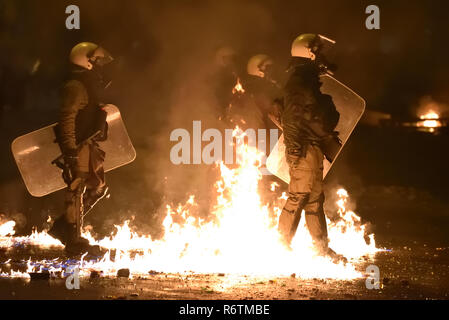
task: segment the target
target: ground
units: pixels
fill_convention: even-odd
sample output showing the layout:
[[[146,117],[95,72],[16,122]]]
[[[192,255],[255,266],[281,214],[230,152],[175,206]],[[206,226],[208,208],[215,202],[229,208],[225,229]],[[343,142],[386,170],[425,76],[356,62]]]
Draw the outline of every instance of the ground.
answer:
[[[377,247],[389,250],[377,253],[374,259],[361,262],[359,269],[364,272],[367,265],[374,264],[380,268],[381,289],[367,290],[364,278],[350,281],[335,280],[303,279],[297,277],[271,278],[237,277],[227,274],[149,274],[142,278],[129,279],[115,277],[81,278],[80,290],[66,290],[64,279],[31,280],[0,278],[0,299],[251,299],[349,299],[449,299],[449,234],[446,229],[449,224],[446,178],[448,171],[444,161],[435,163],[434,158],[428,156],[431,150],[443,150],[447,142],[447,136],[417,136],[412,139],[407,135],[364,129],[359,132],[360,137],[349,142],[341,162],[335,166],[328,182],[330,189],[340,186],[346,187],[357,205],[352,209],[366,222],[370,224],[369,232],[374,232]],[[143,196],[137,201],[130,201],[137,189],[143,194],[151,193],[139,184],[131,189],[123,181],[136,184],[136,178],[125,168],[110,175],[110,181],[116,193],[115,197],[101,205],[97,214],[92,216],[92,223],[104,228],[109,233],[113,223],[120,224],[119,216],[124,215],[123,211],[115,208],[131,208],[129,212],[148,212],[141,206],[151,198]],[[64,255],[61,250],[43,250],[27,247],[16,247],[5,251],[0,248],[0,273],[9,272],[10,268],[24,272],[26,268],[25,260],[53,259]],[[47,218],[50,211],[42,200],[31,199],[20,204],[31,209],[23,219],[29,227],[42,224]],[[142,213],[138,224],[158,225],[157,221]],[[4,199],[13,198],[13,189],[5,186],[0,194]],[[418,152],[407,151],[408,142],[419,146]],[[63,203],[62,199],[48,199],[48,203]],[[151,156],[140,150],[141,158],[145,160]],[[11,258],[9,266],[2,263]],[[29,234],[26,229],[20,235]],[[234,281],[234,286],[227,285]]]
[[[301,279],[293,275],[289,277],[272,277],[266,278],[225,274],[170,274],[151,272],[144,277],[136,277],[132,279],[121,277],[96,277],[95,273],[88,277],[81,278],[79,290],[68,290],[65,285],[65,280],[60,278],[41,279],[14,279],[4,278],[0,279],[0,299],[130,299],[161,299],[212,300],[216,299],[249,300],[309,300],[332,299],[448,299],[449,289],[449,247],[433,247],[415,241],[403,246],[388,247],[388,243],[380,244],[390,250],[377,253],[373,260],[369,259],[360,263],[359,267],[362,271],[368,264],[376,264],[380,270],[380,289],[367,290],[364,278],[348,281],[327,279]],[[15,270],[27,268],[21,260],[27,260],[30,256],[34,259],[42,259],[44,254],[47,259],[55,258],[64,253],[55,249],[43,251],[35,248],[16,248],[8,251],[4,250],[0,253],[1,262],[11,259],[9,265],[1,264],[2,271],[6,273],[10,267]]]

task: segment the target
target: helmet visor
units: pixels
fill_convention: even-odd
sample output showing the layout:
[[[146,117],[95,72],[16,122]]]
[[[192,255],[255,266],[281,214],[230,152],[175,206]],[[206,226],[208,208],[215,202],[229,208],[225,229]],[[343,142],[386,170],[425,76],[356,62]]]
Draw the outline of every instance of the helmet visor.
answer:
[[[325,36],[318,34],[317,40],[319,41],[318,48],[316,52],[317,57],[317,61],[327,70],[327,72],[331,74],[336,71],[337,67],[333,62],[335,59],[335,52],[333,48],[336,43],[336,41],[329,38]]]
[[[110,63],[114,60],[112,56],[108,51],[101,47],[98,47],[89,54],[88,58],[96,65],[102,67]]]

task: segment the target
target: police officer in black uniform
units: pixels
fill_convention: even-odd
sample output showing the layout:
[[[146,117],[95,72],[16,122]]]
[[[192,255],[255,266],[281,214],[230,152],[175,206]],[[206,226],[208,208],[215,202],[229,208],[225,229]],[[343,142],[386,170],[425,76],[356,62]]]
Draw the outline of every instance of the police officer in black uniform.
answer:
[[[71,71],[61,90],[61,97],[59,117],[59,123],[56,130],[57,139],[63,155],[63,177],[67,185],[65,200],[65,214],[56,220],[49,233],[60,240],[65,246],[68,253],[98,252],[100,248],[90,246],[88,240],[81,237],[83,217],[97,202],[107,194],[103,165],[105,154],[99,147],[98,142],[107,139],[107,130],[106,113],[102,108],[102,97],[103,91],[110,83],[104,76],[103,68],[113,60],[110,54],[103,48],[93,43],[85,42],[76,45],[70,52]]]
[[[338,143],[338,133],[334,131],[339,119],[339,114],[330,96],[322,93],[321,89],[320,75],[327,71],[328,65],[321,53],[322,46],[326,38],[316,34],[302,34],[294,41],[292,47],[292,60],[288,70],[289,78],[285,86],[284,102],[281,114],[281,120],[286,148],[286,159],[289,166],[290,180],[288,198],[279,219],[279,230],[286,244],[289,245],[296,232],[302,212],[304,209],[307,226],[316,247],[323,255],[338,256],[328,246],[327,226],[323,206],[324,202],[323,183],[323,161],[327,150],[326,146]]]

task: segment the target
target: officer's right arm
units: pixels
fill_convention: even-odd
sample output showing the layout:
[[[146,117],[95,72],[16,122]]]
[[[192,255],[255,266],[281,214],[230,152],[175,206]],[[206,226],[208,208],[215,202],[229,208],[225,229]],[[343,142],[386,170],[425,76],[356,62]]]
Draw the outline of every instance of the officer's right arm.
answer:
[[[76,135],[75,130],[76,122],[75,124],[77,113],[87,105],[88,101],[87,91],[81,82],[73,80],[65,84],[62,90],[61,97],[61,105],[59,117],[60,137],[60,142],[63,153],[69,154],[74,152],[76,149]]]

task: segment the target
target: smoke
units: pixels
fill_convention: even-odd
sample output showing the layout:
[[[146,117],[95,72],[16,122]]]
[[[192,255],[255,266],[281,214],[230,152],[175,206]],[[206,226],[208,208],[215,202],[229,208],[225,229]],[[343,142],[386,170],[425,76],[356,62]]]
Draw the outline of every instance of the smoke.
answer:
[[[49,213],[55,216],[62,214],[63,195],[59,193],[44,199],[32,199],[27,193],[9,151],[9,145],[13,138],[56,121],[56,93],[66,68],[68,51],[76,43],[82,41],[98,42],[110,51],[116,59],[118,66],[109,101],[119,107],[131,138],[137,151],[135,163],[106,174],[112,195],[110,200],[101,202],[87,218],[96,227],[110,233],[111,226],[135,215],[135,225],[152,234],[158,234],[165,203],[184,202],[190,194],[196,194],[206,215],[217,172],[211,165],[173,165],[169,160],[170,150],[174,143],[168,140],[173,129],[184,128],[191,132],[192,120],[201,120],[203,129],[210,128],[224,129],[217,119],[220,109],[214,91],[216,68],[213,55],[220,46],[227,45],[235,49],[243,66],[253,54],[268,53],[283,65],[287,64],[290,43],[301,32],[318,32],[337,40],[339,72],[336,77],[351,87],[375,107],[383,108],[385,112],[408,112],[413,99],[429,94],[436,97],[433,88],[439,83],[439,92],[447,92],[445,81],[448,67],[444,41],[446,34],[444,11],[438,5],[400,1],[381,5],[382,21],[381,31],[367,31],[364,25],[366,3],[316,1],[312,2],[292,1],[173,1],[76,1],[81,10],[81,30],[65,30],[65,7],[73,1],[29,1],[2,1],[0,13],[0,46],[3,55],[0,61],[0,117],[2,157],[0,207],[1,212],[24,212],[29,222],[46,217]],[[343,169],[335,167],[340,182],[352,194],[358,188],[349,186]],[[407,16],[410,22],[406,27],[396,22],[399,16]],[[366,145],[360,144],[355,162],[359,162],[360,150],[366,150]],[[32,75],[29,71],[37,60],[41,62]],[[360,178],[354,178],[354,186],[361,186]],[[419,38],[421,46],[415,46]]]
[[[430,96],[425,96],[420,99],[419,103],[414,109],[415,116],[418,117],[425,115],[430,112],[432,111],[439,115],[441,117],[449,117],[449,105],[437,101],[433,98]]]
[[[4,42],[11,44],[7,50],[9,62],[3,61],[0,70],[2,79],[8,79],[8,87],[1,87],[9,93],[1,102],[2,128],[9,124],[16,124],[7,130],[7,138],[2,140],[5,150],[13,138],[54,122],[58,106],[55,97],[67,68],[67,55],[73,45],[81,41],[92,41],[100,44],[111,52],[117,64],[114,80],[108,95],[109,101],[119,107],[137,153],[135,163],[106,174],[111,191],[111,200],[103,201],[86,220],[105,232],[113,225],[135,216],[135,224],[156,234],[166,203],[184,202],[190,194],[196,194],[207,215],[209,199],[218,171],[207,165],[173,165],[170,161],[170,150],[174,143],[169,140],[172,129],[183,128],[191,132],[193,120],[201,120],[203,129],[211,128],[224,129],[218,118],[221,111],[215,95],[216,75],[215,53],[219,47],[227,45],[235,49],[242,65],[253,54],[266,51],[270,47],[277,47],[274,41],[267,47],[267,40],[275,38],[277,29],[269,9],[255,2],[244,3],[237,1],[218,2],[214,1],[157,3],[137,0],[132,5],[123,0],[107,4],[82,0],[77,3],[82,14],[81,29],[75,32],[55,27],[64,23],[65,1],[54,1],[43,7],[39,2],[19,3],[8,1],[9,18],[2,19],[6,30],[1,35]],[[29,210],[32,217],[57,216],[64,212],[61,206],[52,206],[50,201],[30,199],[22,183],[18,183],[18,174],[12,159],[8,159],[3,178],[9,179],[13,172],[16,178],[12,184],[2,184],[14,197],[16,210]],[[25,20],[24,30],[35,30],[43,41],[35,42],[32,33],[19,41],[14,37],[18,23]],[[41,63],[30,79],[18,79],[19,71],[28,68],[29,63],[37,60]],[[50,198],[54,201],[62,201],[62,193]],[[9,118],[3,125],[3,115]],[[32,16],[25,15],[27,11],[33,12]],[[50,204],[50,213],[44,203]],[[30,97],[26,99],[15,98],[22,96]]]
[[[160,195],[160,208],[157,212],[159,221],[165,215],[164,204],[184,202],[191,195],[195,195],[201,209],[199,215],[208,216],[211,199],[215,196],[214,184],[218,177],[218,170],[214,165],[196,164],[174,165],[170,160],[170,150],[177,142],[170,142],[170,134],[174,129],[183,128],[190,132],[191,142],[193,134],[192,129],[193,121],[201,120],[202,131],[213,127],[224,133],[224,124],[219,119],[222,109],[215,93],[218,68],[215,59],[216,50],[225,45],[232,47],[240,59],[245,60],[249,58],[248,54],[241,50],[244,44],[249,48],[253,42],[255,46],[265,36],[275,31],[269,12],[259,5],[233,2],[220,3],[211,2],[199,6],[183,5],[177,4],[175,8],[169,5],[160,11],[156,19],[152,21],[148,27],[160,49],[158,56],[146,77],[140,76],[140,80],[149,83],[163,82],[164,99],[146,110],[139,109],[136,113],[143,123],[138,125],[139,129],[133,128],[140,135],[148,129],[147,121],[153,118],[155,109],[159,109],[162,114],[155,117],[162,120],[156,125],[158,129],[144,139],[149,150],[140,150],[139,157],[145,157],[144,176],[146,183],[153,192]],[[150,86],[148,86],[149,95],[153,94]],[[234,17],[231,24],[229,17]],[[251,54],[258,53],[251,50]]]

